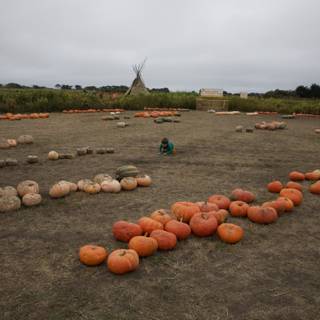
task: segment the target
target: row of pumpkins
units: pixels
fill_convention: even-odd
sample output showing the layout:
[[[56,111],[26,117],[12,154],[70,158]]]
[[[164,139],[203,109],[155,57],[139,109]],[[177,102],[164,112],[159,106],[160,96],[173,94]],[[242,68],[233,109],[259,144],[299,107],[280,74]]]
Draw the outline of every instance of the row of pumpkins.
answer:
[[[13,147],[15,147],[19,144],[31,144],[34,142],[34,138],[30,135],[22,135],[15,139],[9,139],[1,138],[0,141],[0,149],[9,149]]]
[[[152,117],[151,118],[165,117],[170,116],[181,116],[181,114],[179,112],[175,111],[150,111],[152,112],[146,111],[142,111],[144,112],[138,112],[134,114],[134,117],[148,118]]]
[[[259,205],[249,206],[256,198],[253,193],[239,188],[232,191],[230,198],[217,194],[210,196],[206,202],[177,202],[172,205],[170,211],[163,209],[156,210],[149,216],[144,216],[135,223],[123,221],[117,221],[113,226],[112,231],[115,239],[124,242],[128,243],[128,249],[117,249],[110,253],[103,247],[91,244],[81,247],[79,251],[79,258],[82,263],[88,266],[95,266],[105,262],[112,273],[123,274],[137,269],[139,265],[139,257],[145,257],[153,255],[158,250],[171,250],[175,248],[178,241],[184,240],[192,234],[199,237],[208,237],[216,233],[223,242],[233,244],[240,242],[244,235],[244,230],[238,225],[226,222],[229,215],[236,217],[248,217],[253,223],[268,224],[275,222],[281,214],[292,211],[295,206],[299,206],[303,199],[302,186],[298,181],[306,180],[317,181],[308,188],[312,193],[320,194],[320,169],[305,174],[295,171],[289,174],[290,181],[284,187],[280,181],[272,181],[267,186],[268,191],[279,194],[278,198]]]
[[[39,113],[23,114],[19,114],[7,113],[3,115],[0,115],[0,120],[7,120],[12,121],[26,119],[45,119],[49,118],[49,113]]]
[[[64,110],[61,112],[69,114],[78,113],[88,113],[105,112],[114,112],[118,113],[126,111],[123,109],[71,109],[69,110]]]
[[[273,130],[284,129],[288,126],[287,125],[285,122],[277,121],[273,121],[269,122],[261,121],[263,122],[256,123],[255,126],[256,129]]]
[[[94,177],[93,180],[87,179],[81,179],[77,184],[75,183],[63,180],[56,183],[49,189],[49,196],[55,199],[64,197],[75,191],[82,191],[89,194],[96,194],[100,192],[113,193],[117,193],[122,190],[131,191],[139,187],[147,187],[152,184],[152,180],[150,176],[146,175],[139,175],[138,169],[134,166],[122,166],[117,169],[116,174],[116,179],[113,179],[109,174],[99,174]],[[40,189],[37,182],[31,180],[27,180],[18,184],[17,188],[9,186],[0,189],[0,212],[7,212],[17,210],[21,207],[21,203],[28,207],[38,205],[43,201],[39,191]]]

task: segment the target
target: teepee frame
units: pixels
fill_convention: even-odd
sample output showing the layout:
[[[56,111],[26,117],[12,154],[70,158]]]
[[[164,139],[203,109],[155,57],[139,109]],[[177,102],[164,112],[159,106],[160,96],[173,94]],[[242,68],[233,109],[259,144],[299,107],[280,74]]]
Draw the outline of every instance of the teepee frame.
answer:
[[[145,86],[144,82],[142,78],[142,71],[146,62],[146,58],[141,64],[136,64],[131,67],[136,75],[136,77],[133,81],[130,88],[129,88],[125,94],[126,95],[132,95],[145,94],[149,94],[149,92]]]

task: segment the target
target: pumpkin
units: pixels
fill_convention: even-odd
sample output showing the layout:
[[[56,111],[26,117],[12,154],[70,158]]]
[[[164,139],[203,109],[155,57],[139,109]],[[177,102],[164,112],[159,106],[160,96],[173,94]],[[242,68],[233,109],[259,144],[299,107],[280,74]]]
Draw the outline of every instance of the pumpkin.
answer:
[[[18,210],[21,206],[21,203],[20,199],[16,196],[0,196],[0,212],[6,212]]]
[[[130,239],[136,236],[139,236],[143,234],[143,231],[140,225],[120,220],[113,224],[112,230],[113,236],[114,234],[115,239],[124,242],[129,242]]]
[[[20,197],[22,197],[26,194],[31,193],[39,193],[39,186],[37,182],[31,180],[27,180],[18,184],[17,189],[17,191]]]
[[[231,199],[235,201],[235,200],[242,201],[248,203],[250,203],[254,201],[256,197],[255,196],[252,192],[245,190],[244,190],[240,188],[237,188],[233,190],[231,194]]]
[[[103,173],[101,174],[97,174],[93,179],[94,182],[100,184],[105,181],[112,181],[113,179],[110,175]]]
[[[82,247],[81,247],[79,251],[79,256],[80,262],[88,266],[95,266],[99,265],[107,259],[108,254],[105,248],[95,245],[86,245]]]
[[[238,242],[243,238],[244,234],[244,233],[243,229],[239,226],[234,224],[228,223],[223,223],[217,227],[217,233],[220,239],[225,242],[230,244],[234,244]]]
[[[218,224],[224,223],[224,222],[228,219],[229,213],[227,210],[223,209],[218,209],[220,210],[216,211],[209,212],[207,213],[213,216],[217,219]]]
[[[59,153],[55,151],[50,151],[48,154],[48,159],[51,160],[58,160],[59,158]]]
[[[131,238],[128,245],[129,249],[131,249],[135,250],[138,254],[140,256],[144,257],[153,255],[157,250],[158,248],[158,243],[155,238],[150,237],[142,236],[136,236],[132,238]]]
[[[26,206],[33,206],[37,205],[41,203],[42,199],[41,195],[37,193],[27,193],[29,194],[25,194],[22,198],[22,203]]]
[[[116,176],[117,180],[120,180],[125,177],[135,177],[137,176],[139,172],[137,168],[135,166],[129,165],[124,165],[126,166],[122,166],[118,168],[117,168],[116,172]]]
[[[271,182],[267,185],[267,187],[268,191],[274,193],[279,193],[283,187],[282,183],[279,181],[273,181]]]
[[[294,204],[291,199],[284,197],[279,197],[279,198],[275,200],[278,201],[282,201],[282,202],[285,206],[285,212],[291,212],[293,210],[294,206]]]
[[[312,171],[314,172],[309,172],[305,173],[305,178],[306,180],[310,180],[315,181],[320,179],[320,172],[316,171]]]
[[[78,188],[77,184],[64,180],[62,180],[57,183],[59,183],[68,185],[69,189],[70,192],[74,192],[78,190]]]
[[[101,187],[100,184],[92,182],[90,183],[85,184],[84,188],[84,192],[91,194],[96,194],[100,192],[101,191]]]
[[[78,188],[80,191],[84,191],[84,188],[86,184],[91,183],[93,182],[89,179],[82,179],[80,180],[79,180],[77,184]]]
[[[217,205],[219,209],[228,209],[231,201],[230,200],[230,199],[225,196],[221,195],[213,195],[209,197],[208,200],[209,203],[213,203]]]
[[[275,209],[279,215],[285,212],[287,207],[286,201],[282,199],[278,199],[278,200],[264,202],[262,205],[262,207],[271,207]]]
[[[274,208],[270,207],[265,207],[253,206],[248,209],[248,213],[247,214],[249,219],[253,222],[261,224],[269,224],[274,222],[278,219],[278,215],[276,210]]]
[[[189,225],[183,222],[180,222],[176,220],[171,220],[166,223],[164,228],[165,230],[174,234],[175,234],[178,240],[183,240],[187,238],[191,233],[191,229]]]
[[[249,206],[246,202],[240,201],[232,201],[230,205],[229,210],[232,216],[239,217],[243,217],[247,216],[247,211],[249,207]]]
[[[177,243],[177,238],[175,234],[164,230],[155,230],[151,232],[150,237],[155,239],[157,241],[159,250],[170,250],[174,249]]]
[[[309,190],[312,193],[316,194],[320,194],[320,183],[319,181],[315,183],[310,185]]]
[[[304,190],[303,189],[303,186],[299,183],[297,182],[291,181],[286,184],[286,188],[290,188],[299,190],[300,191]]]
[[[17,196],[18,194],[17,190],[13,187],[11,186],[7,186],[3,188],[0,188],[0,197],[3,196]]]
[[[14,139],[7,139],[7,141],[10,147],[16,147],[17,145],[17,141]]]
[[[33,137],[30,135],[22,135],[18,137],[17,142],[20,144],[32,144],[34,141]]]
[[[160,222],[148,217],[143,217],[138,220],[138,223],[142,229],[144,233],[148,233],[149,234],[153,231],[158,229],[161,230],[163,229],[163,224]]]
[[[113,179],[114,180],[108,181],[103,181],[101,184],[101,190],[104,192],[113,193],[117,193],[121,191],[121,185],[118,181]]]
[[[50,188],[49,193],[50,197],[55,198],[60,198],[64,197],[70,193],[70,189],[69,185],[63,182],[62,184],[61,182],[55,184]]]
[[[201,212],[205,212],[218,211],[219,209],[218,205],[214,203],[206,202],[196,202],[196,203],[199,207]]]
[[[163,224],[164,225],[171,220],[173,220],[173,217],[169,214],[167,210],[163,209],[159,209],[155,211],[150,215],[150,218],[159,222]]]
[[[209,236],[213,234],[216,231],[218,224],[216,217],[207,213],[197,213],[191,218],[190,223],[189,222],[192,231],[196,236],[203,237]]]
[[[10,147],[10,145],[6,139],[0,138],[0,149],[9,149]]]
[[[200,209],[198,205],[194,203],[190,202],[175,202],[171,207],[171,212],[175,215],[178,220],[182,219],[183,222],[189,222],[193,215],[200,212]]]
[[[151,185],[152,183],[151,177],[147,175],[142,175],[144,176],[137,176],[136,178],[138,186],[145,187],[147,187]]]
[[[280,195],[281,197],[285,197],[290,199],[291,201],[292,199],[293,204],[296,206],[300,205],[303,199],[303,195],[302,195],[301,191],[297,190],[298,189],[289,188],[285,188],[281,190]]]
[[[28,155],[27,158],[27,163],[31,164],[38,163],[39,161],[39,160],[38,156],[32,155]]]
[[[136,189],[137,185],[137,180],[135,178],[131,177],[126,177],[122,179],[121,178],[120,184],[122,189],[125,190],[130,191]]]
[[[290,180],[295,181],[301,181],[305,180],[305,175],[302,173],[297,171],[293,171],[289,173],[289,176]]]
[[[107,260],[107,265],[110,271],[116,274],[124,274],[133,271],[137,269],[139,265],[139,256],[135,250],[129,249],[117,249],[110,254]]]

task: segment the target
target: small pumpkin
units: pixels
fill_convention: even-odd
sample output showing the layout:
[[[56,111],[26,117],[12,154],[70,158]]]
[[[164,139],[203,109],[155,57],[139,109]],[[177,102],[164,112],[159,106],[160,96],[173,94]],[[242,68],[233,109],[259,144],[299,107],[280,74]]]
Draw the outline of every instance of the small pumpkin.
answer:
[[[177,243],[177,238],[175,234],[164,230],[155,230],[151,232],[150,237],[155,239],[157,241],[159,250],[170,250],[174,249]]]
[[[22,135],[18,137],[17,142],[20,144],[32,144],[34,141],[33,137],[30,135]]]
[[[192,231],[196,236],[203,237],[209,236],[213,234],[216,230],[218,226],[218,223],[216,217],[207,213],[197,213],[191,218],[190,223],[189,222]]]
[[[50,151],[48,154],[48,159],[51,160],[58,160],[59,158],[59,153],[55,151]]]
[[[320,172],[318,171],[312,171],[314,172],[309,172],[305,173],[305,179],[307,180],[316,181],[320,179]]]
[[[6,212],[18,210],[21,206],[21,203],[20,199],[16,196],[0,196],[0,212]]]
[[[39,186],[37,182],[31,180],[27,180],[18,184],[17,189],[17,191],[20,197],[22,197],[26,194],[31,193],[39,193]]]
[[[14,139],[7,139],[7,141],[10,147],[16,147],[17,145],[17,141]]]
[[[284,197],[279,197],[279,198],[275,200],[278,201],[282,201],[282,202],[285,206],[285,212],[291,212],[293,210],[294,206],[294,204],[291,199]]]
[[[42,198],[40,194],[36,193],[27,193],[29,194],[25,194],[22,199],[22,203],[26,206],[30,207],[31,206],[35,206],[40,204],[42,200]]]
[[[286,188],[291,188],[296,189],[300,191],[303,191],[303,187],[300,183],[292,181],[290,181],[286,184]]]
[[[220,239],[225,242],[230,244],[234,244],[238,242],[243,238],[244,234],[243,228],[237,225],[229,223],[223,223],[217,227],[217,233]]]
[[[305,180],[305,175],[302,173],[298,171],[293,171],[289,173],[289,176],[290,180],[295,181],[301,181]]]
[[[165,230],[174,234],[175,234],[178,240],[183,240],[187,238],[191,233],[191,229],[189,225],[183,222],[182,222],[175,220],[171,220],[166,223],[164,228]]]
[[[121,191],[121,184],[116,180],[114,179],[110,181],[106,181],[106,180],[101,183],[101,190],[104,192],[113,193],[117,193]]]
[[[123,242],[129,242],[131,238],[142,235],[143,231],[140,225],[121,220],[113,224],[112,231],[113,234],[115,238],[116,239]]]
[[[208,212],[208,214],[213,215],[217,220],[218,224],[224,223],[228,218],[229,214],[230,213],[226,210],[224,209],[220,209],[217,211]]]
[[[168,222],[174,219],[173,218],[170,214],[169,214],[167,210],[163,209],[159,209],[155,211],[150,215],[150,219],[151,218],[163,224],[164,225]]]
[[[229,210],[232,216],[239,217],[243,217],[247,216],[247,211],[249,207],[249,206],[246,202],[240,201],[232,201],[230,205]]]
[[[108,253],[105,248],[95,245],[85,245],[80,248],[79,252],[79,256],[80,262],[88,266],[95,266],[99,265],[107,259]]]
[[[11,186],[7,186],[3,188],[0,188],[0,197],[3,196],[17,196],[18,194],[17,190],[13,187]]]
[[[175,202],[171,207],[171,212],[175,215],[178,220],[182,219],[183,222],[189,222],[193,215],[200,212],[200,209],[198,205],[194,203],[190,202]]]
[[[297,190],[298,189],[289,188],[285,188],[281,190],[280,195],[281,197],[285,197],[291,199],[295,206],[296,206],[300,205],[303,199],[303,195],[302,195],[301,191]]]
[[[320,194],[320,183],[318,180],[318,182],[311,184],[309,188],[309,191],[314,194]]]
[[[268,191],[274,193],[279,193],[283,187],[282,183],[279,181],[278,180],[270,182],[267,186]]]
[[[140,256],[144,257],[153,255],[157,250],[158,248],[158,243],[155,238],[150,237],[142,236],[136,236],[132,238],[131,238],[128,245],[129,249],[131,249],[135,250],[138,254]]]
[[[251,192],[246,190],[244,190],[240,188],[237,188],[233,190],[231,194],[231,199],[235,201],[238,200],[238,201],[242,201],[247,203],[251,203],[252,202],[256,199],[255,195]]]
[[[274,222],[278,219],[278,215],[276,210],[274,208],[270,207],[265,207],[253,206],[248,209],[248,213],[247,214],[249,219],[253,222],[261,224],[269,224]]]
[[[107,263],[107,265],[110,271],[116,274],[124,274],[133,271],[137,269],[139,265],[139,256],[135,250],[129,249],[118,249],[114,251],[108,256]]]
[[[196,202],[196,203],[199,207],[201,212],[205,212],[218,211],[219,209],[218,205],[216,203],[204,202]]]
[[[100,192],[101,191],[101,187],[99,183],[96,183],[93,182],[85,184],[84,188],[84,192],[91,194],[96,194]]]
[[[137,183],[137,185],[143,187],[147,187],[151,185],[152,184],[152,180],[150,176],[146,175],[140,175],[142,176],[138,176],[136,177]]]
[[[229,207],[231,202],[230,199],[225,196],[221,195],[213,195],[209,197],[208,200],[209,203],[213,203],[217,205],[219,209],[226,209],[226,211]]]
[[[86,184],[91,183],[92,183],[92,180],[88,179],[83,179],[79,180],[77,184],[78,188],[80,191],[84,191],[84,188]]]
[[[148,217],[143,217],[138,220],[138,223],[142,229],[144,233],[146,233],[150,234],[152,231],[157,230],[163,230],[163,224],[160,222]]]
[[[136,189],[137,185],[137,180],[135,178],[131,177],[126,177],[122,179],[121,178],[120,184],[122,189],[125,190],[130,191]]]
[[[112,181],[113,179],[109,174],[103,173],[101,174],[97,174],[93,179],[94,182],[100,184],[102,184],[102,182],[107,181]]]
[[[50,197],[55,198],[60,198],[64,197],[70,193],[70,188],[68,184],[64,183],[56,183],[50,188],[49,193]]]
[[[10,147],[10,145],[6,139],[0,138],[0,149],[9,149]]]

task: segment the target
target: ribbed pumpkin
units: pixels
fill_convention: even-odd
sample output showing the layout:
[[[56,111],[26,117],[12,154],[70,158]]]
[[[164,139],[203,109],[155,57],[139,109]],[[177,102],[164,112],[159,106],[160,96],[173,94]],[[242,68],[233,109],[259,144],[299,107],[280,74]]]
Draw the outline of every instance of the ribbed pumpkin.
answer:
[[[176,220],[171,220],[166,223],[164,228],[165,230],[174,234],[175,234],[178,240],[183,240],[187,238],[191,233],[191,229],[189,225],[183,222],[180,222]]]
[[[121,191],[121,184],[116,180],[114,179],[110,181],[103,181],[101,184],[101,189],[103,192],[112,193],[117,193]]]
[[[170,232],[163,230],[155,230],[151,232],[150,237],[154,238],[157,241],[159,250],[170,250],[174,249],[177,243],[177,240],[176,235]]]
[[[27,180],[18,184],[17,189],[17,191],[20,197],[22,197],[26,194],[31,193],[39,193],[39,186],[37,182],[31,180]]]
[[[88,179],[83,179],[79,180],[77,184],[78,188],[80,191],[84,191],[84,188],[86,184],[91,183],[92,183],[92,180]]]
[[[113,179],[109,174],[103,173],[101,174],[97,174],[93,179],[94,182],[100,184],[105,181],[112,181]]]
[[[0,212],[6,212],[18,210],[21,206],[21,203],[20,199],[16,196],[0,196]]]
[[[18,194],[17,190],[13,187],[11,186],[7,186],[3,188],[0,188],[0,197],[3,196],[17,196]]]
[[[224,223],[228,218],[229,216],[229,212],[227,210],[223,209],[218,209],[220,210],[216,211],[209,212],[207,213],[213,216],[217,219],[218,224]]]
[[[205,212],[218,211],[219,209],[218,205],[214,203],[206,202],[196,202],[196,203],[199,207],[201,212]]]
[[[278,215],[276,210],[274,208],[270,207],[265,207],[253,206],[248,209],[248,218],[253,222],[261,224],[269,224],[274,222],[278,219]]]
[[[280,197],[275,200],[277,201],[281,201],[285,206],[285,212],[291,212],[293,210],[294,206],[294,204],[291,199],[284,197]]]
[[[200,212],[200,210],[199,206],[194,203],[190,202],[175,202],[171,207],[171,212],[175,215],[178,220],[182,219],[183,222],[189,222],[193,215],[199,212]]]
[[[159,209],[155,211],[150,215],[150,219],[151,218],[165,225],[168,221],[173,220],[173,218],[169,213],[167,210],[163,209]]]
[[[135,166],[131,165],[124,165],[126,166],[122,166],[118,168],[117,167],[116,173],[116,177],[119,181],[120,180],[125,177],[136,177],[139,173],[138,169]]]
[[[124,190],[129,191],[133,190],[137,188],[137,182],[135,178],[131,177],[124,177],[126,178],[122,178],[120,182],[121,188]]]
[[[307,180],[316,181],[320,179],[320,171],[312,171],[314,172],[309,172],[305,173],[305,179]]]
[[[319,181],[315,183],[310,185],[309,190],[311,193],[316,194],[320,194],[320,183]]]
[[[113,224],[112,231],[113,234],[115,238],[116,239],[120,241],[127,242],[132,238],[136,236],[139,236],[143,234],[143,231],[140,225],[121,220]]]
[[[263,203],[262,206],[263,207],[271,207],[275,209],[279,215],[285,212],[287,207],[286,201],[281,199],[277,199],[279,200],[268,201]]]
[[[141,236],[136,236],[132,238],[131,238],[128,245],[129,249],[133,249],[137,252],[139,256],[144,257],[150,256],[154,254],[157,250],[158,248],[158,243],[155,239],[151,237]]]
[[[48,154],[48,159],[51,160],[58,160],[59,158],[59,153],[55,151],[50,151]]]
[[[243,238],[244,234],[244,233],[243,229],[239,226],[234,224],[228,223],[224,223],[220,225],[219,225],[217,229],[217,233],[220,239],[225,242],[230,244],[234,244],[238,242]]]
[[[299,190],[290,188],[285,188],[281,190],[280,195],[281,197],[285,197],[291,199],[295,206],[296,206],[300,205],[303,199],[303,195],[302,194]]]
[[[139,257],[136,251],[131,249],[118,249],[114,251],[108,256],[107,263],[107,265],[110,271],[116,274],[124,274],[133,271],[137,269],[139,265]]]
[[[152,180],[150,176],[146,175],[140,175],[136,177],[137,182],[138,186],[143,187],[147,187],[151,185],[152,184]]]
[[[64,197],[70,193],[70,187],[65,183],[56,183],[50,188],[49,193],[50,197],[55,198],[60,198]]]
[[[298,171],[293,171],[289,173],[289,176],[290,180],[295,181],[301,181],[305,180],[305,175],[302,173]]]
[[[79,251],[79,258],[81,262],[82,263],[88,266],[95,266],[99,265],[107,259],[108,253],[105,248],[101,247],[102,246],[90,245],[86,245],[82,247],[81,247]]]
[[[209,213],[197,213],[191,218],[190,223],[189,222],[192,231],[196,236],[203,237],[209,236],[213,234],[216,230],[218,226],[218,223],[216,217],[215,217]]]
[[[282,183],[279,181],[278,180],[270,182],[267,186],[268,191],[274,193],[279,193],[283,187]]]
[[[42,200],[42,198],[40,194],[36,193],[29,193],[25,195],[24,195],[22,199],[22,203],[26,206],[35,206],[40,204]]]
[[[237,188],[233,190],[231,194],[231,199],[235,201],[237,200],[240,201],[247,202],[245,203],[250,203],[254,201],[256,197],[255,196],[252,192],[245,190],[244,190],[240,188]]]
[[[209,203],[213,203],[217,205],[219,208],[220,209],[228,209],[230,205],[230,199],[225,196],[221,195],[213,195],[209,197],[208,200]]]
[[[286,188],[291,188],[296,189],[300,191],[303,191],[303,187],[300,183],[292,181],[290,181],[286,184]]]
[[[247,216],[247,211],[249,207],[249,206],[246,202],[240,201],[232,201],[230,205],[229,210],[232,216],[239,217],[243,217]]]
[[[138,220],[138,223],[142,229],[144,233],[146,233],[150,234],[152,231],[157,230],[163,230],[163,224],[160,222],[148,217],[143,217]]]
[[[96,194],[100,192],[101,188],[100,184],[98,183],[90,182],[92,183],[88,183],[84,185],[84,192],[91,194]]]
[[[57,183],[62,183],[63,185],[63,183],[68,185],[70,190],[70,192],[74,192],[78,190],[78,188],[77,184],[64,180],[62,180]]]

